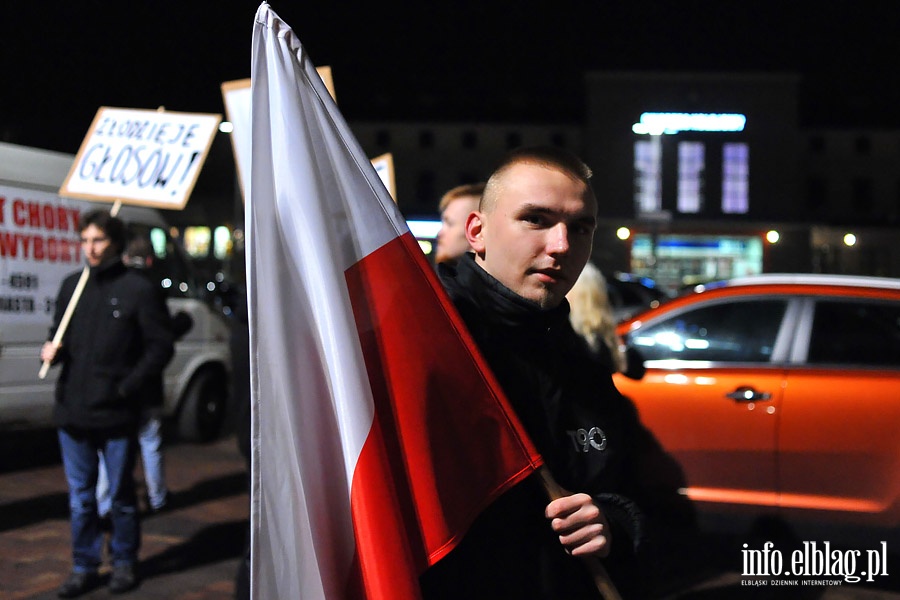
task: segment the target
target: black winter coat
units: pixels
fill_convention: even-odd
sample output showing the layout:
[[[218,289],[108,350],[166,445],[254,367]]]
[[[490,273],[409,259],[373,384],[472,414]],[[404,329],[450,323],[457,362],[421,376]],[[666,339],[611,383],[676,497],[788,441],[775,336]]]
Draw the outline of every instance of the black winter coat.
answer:
[[[118,428],[136,426],[141,409],[159,394],[157,382],[173,353],[173,337],[169,312],[161,295],[144,275],[126,267],[118,257],[90,269],[90,275],[64,336],[55,362],[63,365],[57,384],[54,417],[57,426],[85,430]],[[80,273],[74,273],[63,281],[57,300],[52,337],[74,292]]]
[[[591,493],[602,507],[612,528],[612,556],[605,561],[617,585],[621,585],[622,570],[632,563],[641,541],[643,518],[629,495],[635,487],[630,444],[639,426],[634,407],[614,388],[609,371],[598,364],[568,322],[568,303],[547,311],[513,293],[478,266],[468,254],[454,268],[441,266],[440,277],[479,347],[536,446],[559,484],[569,491]],[[566,554],[544,515],[548,496],[533,477],[510,490],[480,515],[459,546],[421,578],[425,598],[511,598],[522,599],[598,598],[598,592],[581,561]]]

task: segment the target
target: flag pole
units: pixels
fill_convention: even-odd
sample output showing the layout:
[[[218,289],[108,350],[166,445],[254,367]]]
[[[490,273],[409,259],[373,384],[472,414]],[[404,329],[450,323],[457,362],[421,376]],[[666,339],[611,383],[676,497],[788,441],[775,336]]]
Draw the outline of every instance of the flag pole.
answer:
[[[622,600],[622,599],[601,561],[598,557],[594,556],[582,557],[590,571],[596,586],[601,595],[604,600]],[[556,481],[545,464],[538,469],[540,480],[547,494],[551,501],[569,495]]]
[[[88,265],[85,265],[71,297],[58,327],[53,337],[52,344],[58,348],[67,329],[72,316],[88,279],[90,270]],[[45,379],[48,372],[51,366],[51,361],[44,360],[38,374],[39,379]],[[121,199],[117,198],[110,209],[110,216],[116,217],[122,205]]]

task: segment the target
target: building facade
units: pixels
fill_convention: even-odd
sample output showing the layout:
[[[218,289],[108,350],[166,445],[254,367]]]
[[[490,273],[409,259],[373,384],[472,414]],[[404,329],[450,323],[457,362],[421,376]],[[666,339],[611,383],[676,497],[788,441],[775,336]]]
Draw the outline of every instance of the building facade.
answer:
[[[900,245],[896,244],[900,215],[900,131],[840,130],[802,127],[798,118],[799,76],[787,73],[604,72],[585,75],[585,119],[579,123],[401,122],[350,122],[351,129],[369,157],[392,154],[396,200],[406,218],[438,220],[437,205],[442,193],[456,185],[484,180],[505,151],[523,145],[548,144],[570,149],[585,158],[592,169],[601,212],[593,259],[607,274],[618,271],[651,277],[671,293],[698,282],[764,272],[825,272],[900,277]],[[240,195],[232,193],[216,204],[204,198],[182,216],[212,224],[230,223],[239,237],[242,220]]]

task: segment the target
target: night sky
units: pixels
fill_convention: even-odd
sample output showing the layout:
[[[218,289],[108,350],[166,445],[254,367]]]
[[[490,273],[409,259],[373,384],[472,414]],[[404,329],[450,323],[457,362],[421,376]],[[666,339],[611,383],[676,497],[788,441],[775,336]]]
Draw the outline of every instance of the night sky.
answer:
[[[900,127],[900,1],[677,1],[669,0],[508,2],[498,1],[409,2],[274,1],[270,5],[297,33],[316,65],[332,65],[338,102],[348,120],[398,120],[554,122],[578,123],[583,117],[583,73],[589,70],[676,70],[793,72],[801,75],[800,121],[805,126]],[[24,2],[8,0],[0,7],[0,140],[75,153],[98,107],[106,106],[224,113],[219,84],[249,76],[252,23],[258,1]]]

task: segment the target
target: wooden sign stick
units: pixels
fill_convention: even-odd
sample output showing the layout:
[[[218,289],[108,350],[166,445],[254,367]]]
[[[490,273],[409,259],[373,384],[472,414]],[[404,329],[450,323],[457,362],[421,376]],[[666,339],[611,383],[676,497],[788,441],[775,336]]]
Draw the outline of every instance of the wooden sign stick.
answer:
[[[70,299],[62,318],[53,338],[52,343],[58,348],[61,342],[73,313],[87,282],[90,270],[89,266],[85,265],[72,296]],[[51,365],[51,361],[44,361],[38,375],[40,379],[45,379]]]
[[[582,557],[590,571],[596,586],[601,595],[604,600],[623,600],[614,585],[600,559],[594,556]],[[542,465],[538,470],[541,482],[551,501],[569,495],[555,480],[546,465]]]

